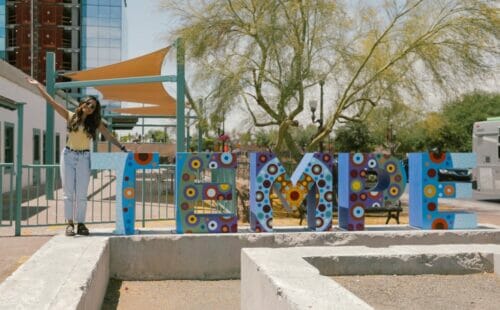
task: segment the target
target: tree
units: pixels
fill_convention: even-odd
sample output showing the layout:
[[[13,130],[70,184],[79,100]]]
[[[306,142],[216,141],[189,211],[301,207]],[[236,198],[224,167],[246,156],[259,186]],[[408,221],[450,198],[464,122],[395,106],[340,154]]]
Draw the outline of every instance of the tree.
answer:
[[[170,141],[169,137],[164,130],[160,130],[150,129],[146,134],[146,139],[148,139],[154,142],[160,143],[158,142],[165,143],[169,143]]]
[[[335,134],[334,147],[337,152],[372,152],[374,149],[374,140],[369,131],[367,124],[360,122],[351,122],[335,130]]]
[[[443,149],[458,152],[468,152],[472,151],[472,141],[473,123],[480,121],[484,121],[489,117],[500,116],[500,94],[496,94],[480,92],[474,92],[465,95],[461,98],[445,103],[441,111],[443,122],[442,130],[439,134],[443,142]]]
[[[496,66],[498,53],[498,41],[500,22],[494,2],[485,0],[427,0],[385,1],[379,8],[367,1],[296,0],[292,1],[218,0],[209,1],[163,0],[165,7],[179,17],[179,26],[173,35],[185,39],[188,61],[196,63],[196,78],[210,89],[208,102],[217,113],[244,106],[256,127],[274,126],[279,132],[273,144],[275,151],[287,147],[295,157],[300,157],[300,150],[289,129],[298,125],[297,118],[302,113],[309,90],[320,81],[326,81],[325,87],[331,88],[338,95],[326,103],[329,108],[321,129],[307,146],[307,150],[314,150],[320,141],[326,138],[338,122],[364,120],[370,111],[378,105],[399,102],[415,105],[425,102],[425,93],[441,91],[445,93],[466,89]]]

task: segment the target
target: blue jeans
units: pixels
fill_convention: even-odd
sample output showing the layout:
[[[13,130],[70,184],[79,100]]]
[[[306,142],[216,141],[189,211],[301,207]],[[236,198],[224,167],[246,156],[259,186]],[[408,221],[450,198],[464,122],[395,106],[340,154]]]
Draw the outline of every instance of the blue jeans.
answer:
[[[78,223],[84,223],[86,212],[88,187],[91,173],[90,164],[90,152],[77,152],[69,150],[65,148],[62,153],[61,168],[61,173],[64,196],[65,218],[67,220],[74,220]],[[75,201],[76,199],[76,218],[74,218],[74,213]]]

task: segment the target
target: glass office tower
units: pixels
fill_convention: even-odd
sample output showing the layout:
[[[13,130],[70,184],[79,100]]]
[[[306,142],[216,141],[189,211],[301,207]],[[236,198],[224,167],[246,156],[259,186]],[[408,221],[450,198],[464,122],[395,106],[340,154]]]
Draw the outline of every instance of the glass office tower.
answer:
[[[5,59],[6,38],[6,0],[0,0],[0,59]]]
[[[82,69],[92,68],[119,62],[122,58],[122,31],[123,27],[122,8],[123,0],[83,0],[81,8],[82,10],[82,28],[81,49]]]
[[[124,16],[123,7],[123,0],[81,0],[82,17],[81,38],[81,70],[88,69],[116,63],[122,60],[122,47],[124,44],[123,35]],[[121,107],[121,102],[109,101],[102,101],[103,107],[103,114],[109,114],[111,109]],[[92,88],[85,89],[85,94],[99,94],[96,90]]]
[[[43,83],[45,78],[45,56],[47,52],[55,52],[56,69],[60,75],[69,71],[77,71],[122,61],[123,10],[124,0],[0,0],[0,57]]]

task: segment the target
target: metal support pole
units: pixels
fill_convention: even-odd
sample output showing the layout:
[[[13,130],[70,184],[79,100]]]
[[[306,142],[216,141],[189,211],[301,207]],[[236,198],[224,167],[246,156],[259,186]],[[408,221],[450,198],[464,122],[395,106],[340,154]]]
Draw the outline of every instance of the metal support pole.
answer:
[[[112,118],[110,118],[112,117],[108,118],[108,129],[111,135],[112,133],[113,135],[113,129]],[[108,142],[108,152],[111,152],[112,150],[112,145],[110,141],[106,141]]]
[[[202,152],[202,143],[203,145],[202,137],[203,133],[202,132],[202,121],[205,118],[200,116],[202,115],[198,115],[198,152]],[[203,113],[203,99],[199,99],[199,110],[200,114]]]
[[[17,103],[18,128],[17,129],[17,140],[16,163],[16,194],[15,217],[15,236],[21,236],[21,214],[22,192],[22,164],[23,142],[23,117],[24,103]]]
[[[54,109],[48,102],[46,105],[46,148],[45,152],[46,164],[50,165],[54,164]],[[54,89],[56,75],[55,68],[55,52],[47,52],[46,57],[46,88],[47,92],[50,96],[54,97],[55,93],[55,87]],[[46,177],[46,195],[47,199],[53,199],[54,185],[54,172],[52,168],[47,170]]]
[[[177,126],[176,145],[177,143],[176,150],[178,152],[186,152],[185,145],[185,64],[184,45],[182,39],[178,38],[176,41],[177,55],[176,54],[177,60],[177,101],[176,108],[177,122]]]
[[[324,112],[323,97],[324,99],[323,87],[325,83],[325,81],[324,80],[320,80],[319,84],[320,84],[320,124],[319,130],[321,130],[323,129],[324,117]],[[320,152],[322,152],[324,151],[324,147],[323,140],[321,140],[319,144]]]

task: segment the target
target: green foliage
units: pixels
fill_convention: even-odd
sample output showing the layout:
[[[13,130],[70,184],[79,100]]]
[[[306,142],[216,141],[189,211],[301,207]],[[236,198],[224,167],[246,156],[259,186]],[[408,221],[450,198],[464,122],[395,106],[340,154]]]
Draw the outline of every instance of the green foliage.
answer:
[[[345,125],[335,130],[335,134],[334,147],[335,152],[370,152],[374,151],[374,139],[372,136],[366,123],[358,122],[350,122]]]
[[[160,130],[150,129],[146,134],[146,139],[148,139],[156,143],[170,143],[170,139],[168,135],[164,130]]]
[[[442,146],[445,150],[461,152],[468,152],[472,151],[472,141],[473,123],[480,121],[484,121],[489,117],[493,117],[500,116],[500,93],[495,94],[480,92],[476,92],[468,94],[457,100],[450,101],[444,105],[441,112],[444,119],[442,130],[439,134],[440,138],[444,141]]]

